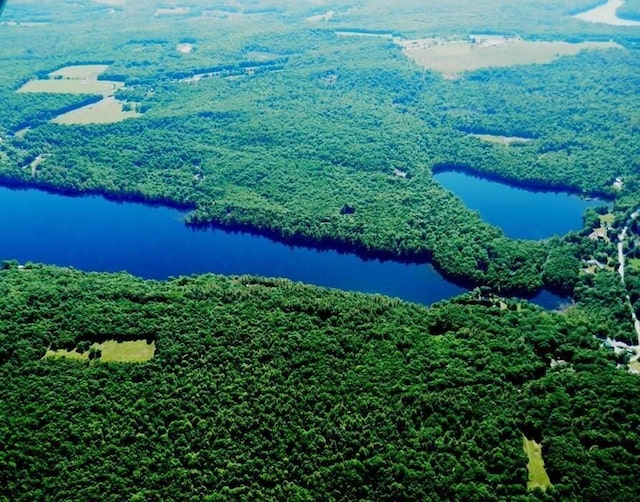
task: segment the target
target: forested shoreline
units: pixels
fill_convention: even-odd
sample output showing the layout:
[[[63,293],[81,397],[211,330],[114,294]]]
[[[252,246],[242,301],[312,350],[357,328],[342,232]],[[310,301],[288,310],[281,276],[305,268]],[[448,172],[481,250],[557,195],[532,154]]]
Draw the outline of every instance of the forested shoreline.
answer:
[[[572,16],[595,6],[593,0],[481,1],[454,0],[436,5],[414,0],[390,7],[386,0],[367,0],[350,6],[278,0],[245,0],[232,7],[195,0],[177,8],[147,0],[123,2],[80,0],[73,3],[9,1],[0,29],[0,185],[168,206],[185,212],[186,225],[247,231],[291,244],[336,249],[366,257],[433,264],[446,277],[472,291],[428,308],[386,297],[312,287],[281,279],[205,275],[150,282],[127,274],[92,273],[0,258],[0,363],[0,500],[469,500],[634,500],[640,464],[640,402],[635,397],[640,367],[633,313],[640,313],[640,222],[631,216],[640,208],[639,28],[584,22]],[[602,197],[606,204],[585,210],[582,229],[540,240],[511,240],[433,178],[449,168],[523,187]],[[613,41],[609,49],[590,49],[531,65],[515,43],[510,65],[437,72],[409,58],[402,43],[467,45],[469,52],[512,41]],[[110,120],[95,124],[89,114],[78,123],[54,123],[61,114],[105,99],[115,105]],[[561,312],[547,312],[523,300],[543,287],[573,299]],[[113,362],[100,347],[125,352],[127,342],[148,349],[138,362]],[[522,445],[526,439],[541,450],[536,468]],[[634,19],[637,0],[628,0],[618,14]],[[619,271],[621,256],[626,262],[624,281]]]
[[[228,104],[234,94],[243,102],[266,84],[273,95],[276,82],[284,90],[292,85],[290,70],[237,81],[211,80],[192,85],[165,83],[149,99],[145,90],[122,90],[122,99],[139,102],[148,109],[144,117],[110,125],[66,126],[46,123],[4,143],[5,161],[0,174],[5,181],[78,193],[94,193],[194,209],[187,218],[192,224],[249,230],[290,242],[355,251],[362,255],[414,261],[432,261],[447,277],[466,284],[483,284],[505,291],[529,293],[542,286],[541,277],[547,244],[506,240],[497,229],[487,225],[432,180],[431,173],[443,166],[464,166],[483,176],[498,177],[518,184],[633,199],[636,183],[633,167],[620,160],[632,157],[633,140],[593,151],[573,139],[564,145],[557,139],[576,126],[552,114],[544,122],[567,128],[543,139],[532,122],[524,131],[513,129],[511,134],[533,134],[534,140],[520,147],[489,145],[458,130],[472,119],[492,122],[474,124],[477,131],[507,132],[509,119],[519,123],[533,111],[526,109],[517,117],[480,116],[471,108],[446,127],[434,125],[451,114],[451,110],[437,111],[442,104],[425,102],[424,83],[416,87],[416,75],[391,73],[388,82],[380,71],[371,82],[375,88],[395,94],[394,103],[357,101],[350,83],[358,74],[350,71],[333,84],[325,83],[327,73],[314,70],[308,91],[317,95],[318,102],[309,101],[309,96],[269,97],[259,118]],[[440,102],[459,101],[469,85],[507,85],[499,71],[480,71],[492,78],[477,84],[465,80],[453,85],[431,77],[428,84],[441,88]],[[564,71],[568,63],[588,76],[602,70],[591,54],[536,69],[540,71]],[[213,90],[227,101],[179,116],[159,116],[160,108],[194,107],[189,102],[209,103],[205,95]],[[627,62],[613,50],[603,52],[606,60],[623,75]],[[335,117],[357,104],[363,109],[343,116],[340,123],[348,143],[337,141]],[[34,174],[21,168],[43,152],[48,157]],[[303,114],[283,116],[287,103],[310,108]],[[366,50],[389,55],[389,49],[367,41]],[[522,73],[521,78],[538,79],[526,66],[506,73]],[[626,180],[622,193],[611,187],[617,176]],[[178,102],[158,101],[157,96],[164,93]],[[204,134],[216,134],[217,144],[211,145]],[[394,175],[394,168],[406,173],[406,179]],[[513,269],[524,255],[528,264]],[[363,41],[348,42],[363,50]],[[113,151],[121,152],[114,165]],[[621,128],[618,122],[606,126]]]

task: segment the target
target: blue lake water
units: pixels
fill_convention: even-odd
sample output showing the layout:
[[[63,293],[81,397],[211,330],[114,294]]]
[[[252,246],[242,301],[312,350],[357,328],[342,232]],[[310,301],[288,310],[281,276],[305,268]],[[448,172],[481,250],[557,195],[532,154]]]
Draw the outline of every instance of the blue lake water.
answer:
[[[563,235],[572,230],[582,229],[582,215],[588,207],[602,206],[607,203],[601,200],[586,200],[575,194],[547,191],[532,191],[457,171],[442,171],[433,176],[443,186],[461,198],[467,207],[478,211],[484,221],[501,228],[507,237],[538,240],[557,235]]]
[[[22,263],[29,261],[68,266],[87,271],[126,271],[143,278],[158,279],[210,272],[231,275],[251,274],[272,277],[282,277],[315,285],[369,293],[378,293],[419,303],[428,304],[463,293],[464,289],[445,280],[429,265],[404,264],[390,261],[363,260],[354,255],[285,245],[260,236],[211,229],[195,230],[184,225],[183,214],[177,210],[131,203],[118,203],[97,197],[67,197],[34,190],[13,190],[0,187],[0,259],[15,259]]]
[[[447,281],[429,265],[406,264],[390,261],[364,260],[352,254],[290,246],[256,235],[212,229],[193,229],[184,225],[182,212],[173,209],[130,203],[118,203],[98,197],[68,197],[35,190],[16,190],[0,187],[0,259],[15,259],[24,264],[28,261],[66,266],[88,271],[112,272],[123,271],[148,279],[158,279],[211,272],[229,275],[251,274],[272,277],[281,277],[316,285],[347,290],[382,294],[426,305],[463,293],[464,289]],[[556,308],[566,300],[543,290],[531,300],[545,308]]]

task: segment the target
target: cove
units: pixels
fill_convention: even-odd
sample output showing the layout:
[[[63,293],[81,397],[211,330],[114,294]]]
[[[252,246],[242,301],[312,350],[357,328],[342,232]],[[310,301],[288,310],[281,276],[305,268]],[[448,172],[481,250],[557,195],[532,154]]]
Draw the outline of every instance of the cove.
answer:
[[[472,175],[459,171],[449,170],[434,173],[434,178],[444,187],[462,199],[466,206],[478,212],[484,221],[502,229],[505,235],[510,238],[536,240],[548,238],[554,235],[564,235],[570,231],[582,228],[582,215],[588,207],[600,206],[607,203],[597,199],[584,199],[578,195],[565,192],[530,190]]]
[[[466,290],[446,280],[429,265],[407,264],[390,261],[364,260],[352,254],[290,246],[251,234],[210,229],[197,230],[184,225],[184,214],[178,210],[132,203],[118,203],[98,197],[70,197],[34,190],[19,190],[0,188],[0,259],[15,259],[22,263],[30,261],[73,267],[81,270],[107,272],[126,271],[139,277],[162,280],[172,276],[212,273],[231,275],[246,274],[286,278],[320,286],[385,295],[427,305],[462,293]]]

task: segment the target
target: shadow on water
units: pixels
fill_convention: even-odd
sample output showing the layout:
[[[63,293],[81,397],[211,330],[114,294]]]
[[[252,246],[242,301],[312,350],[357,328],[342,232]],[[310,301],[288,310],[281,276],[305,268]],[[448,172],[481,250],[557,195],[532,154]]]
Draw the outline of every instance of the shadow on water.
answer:
[[[291,245],[248,232],[187,227],[184,222],[185,213],[178,209],[132,202],[115,202],[98,196],[74,197],[36,190],[0,188],[0,203],[4,209],[0,214],[0,226],[3,236],[0,240],[0,259],[48,263],[90,271],[111,272],[125,271],[143,278],[161,280],[176,276],[209,273],[232,275],[255,275],[284,278],[325,287],[385,295],[426,305],[464,293],[466,289],[445,279],[431,265],[363,258],[351,253]],[[546,308],[556,308],[558,303],[550,293],[542,292],[530,300]]]
[[[583,197],[574,193],[550,190],[530,189],[520,186],[516,186],[500,181],[470,174],[461,170],[440,170],[433,174],[436,181],[462,199],[466,206],[479,212],[483,220],[502,229],[507,238],[538,240],[565,234],[572,230],[580,229],[583,225],[582,219],[584,211],[589,207],[595,207],[607,204],[604,200]]]

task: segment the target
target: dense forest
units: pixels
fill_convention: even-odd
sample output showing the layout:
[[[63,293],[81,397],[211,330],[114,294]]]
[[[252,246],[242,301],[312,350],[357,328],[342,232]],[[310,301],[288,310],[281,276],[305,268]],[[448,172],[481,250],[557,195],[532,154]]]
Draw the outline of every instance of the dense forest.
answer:
[[[640,114],[637,106],[640,28],[583,22],[572,16],[603,2],[580,0],[510,2],[506,0],[431,2],[412,0],[390,8],[387,0],[359,0],[351,4],[257,0],[216,4],[195,0],[174,6],[153,1],[79,0],[73,3],[11,0],[0,23],[0,184],[171,205],[187,211],[186,224],[255,232],[284,242],[433,265],[449,279],[473,289],[465,295],[427,308],[383,297],[327,290],[274,278],[201,276],[150,282],[124,274],[99,274],[3,259],[0,283],[0,501],[7,500],[633,500],[640,467],[640,406],[635,398],[639,367],[634,315],[640,312],[640,171]],[[435,180],[434,173],[454,169],[535,189],[565,191],[602,199],[602,206],[586,210],[581,229],[540,241],[509,239]],[[405,55],[399,42],[424,38],[464,44],[477,32],[528,41],[613,41],[617,46],[554,57],[547,63],[473,69],[453,75],[424,68]],[[142,115],[110,123],[56,123],[54,118],[107,99]],[[153,346],[153,359],[135,363],[114,362],[103,347],[116,342]],[[572,298],[563,312],[547,312],[521,299],[544,287]],[[548,479],[540,484],[522,443],[539,444]],[[75,65],[104,66],[95,76],[63,76]],[[638,1],[627,0],[617,14],[638,20]],[[34,92],[51,84],[67,92]],[[114,83],[112,92],[99,93],[100,83]],[[513,144],[494,140],[514,136]]]
[[[493,301],[477,291],[430,309],[380,297],[319,289],[282,280],[208,276],[178,278],[165,283],[139,280],[127,275],[88,274],[68,269],[34,266],[20,268],[8,261],[0,275],[0,444],[0,496],[10,500],[224,500],[233,499],[356,500],[633,500],[638,470],[640,404],[632,397],[638,376],[616,368],[616,356],[599,348],[587,313],[577,308],[565,314],[548,313],[526,303]],[[155,356],[150,362],[130,364],[43,358],[47,349],[71,348],[91,341],[143,339],[156,344]],[[527,492],[527,459],[522,447],[523,436],[542,442],[545,465],[552,485],[545,491]]]

